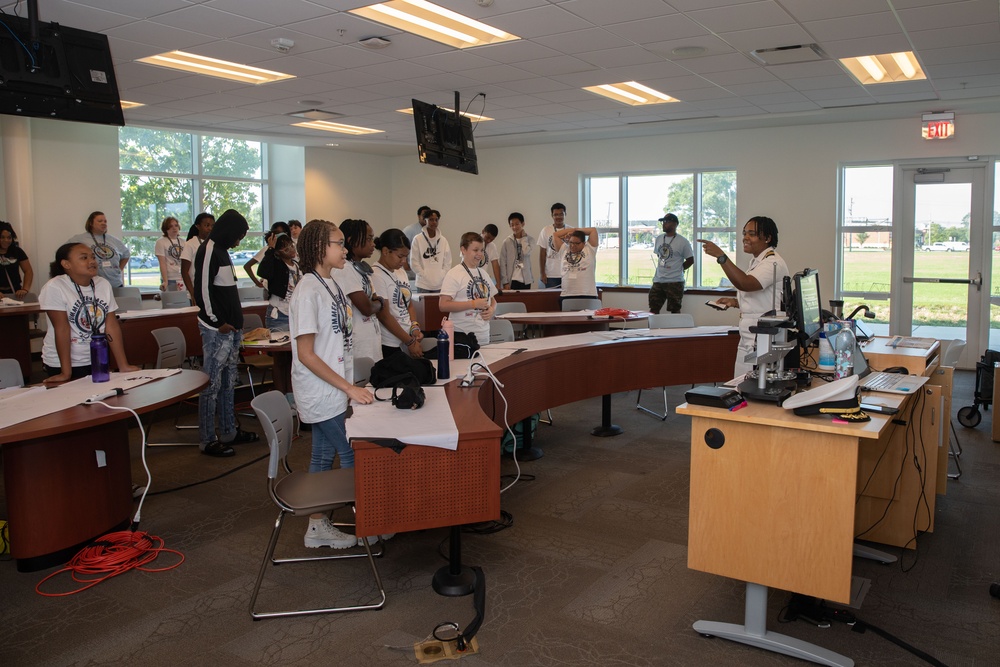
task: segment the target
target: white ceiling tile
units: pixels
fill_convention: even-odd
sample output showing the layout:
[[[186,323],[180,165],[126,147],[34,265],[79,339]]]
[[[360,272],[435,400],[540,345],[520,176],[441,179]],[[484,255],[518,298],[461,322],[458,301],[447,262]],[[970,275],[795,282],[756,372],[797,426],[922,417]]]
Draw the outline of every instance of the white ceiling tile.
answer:
[[[691,11],[685,13],[688,17],[715,33],[722,33],[790,24],[794,22],[791,16],[774,0],[763,0],[759,2],[740,4],[730,6]]]
[[[877,13],[866,15],[806,22],[804,26],[817,39],[823,42],[853,39],[865,37],[878,37],[904,34],[895,17],[890,11]]]
[[[106,32],[111,37],[118,37],[124,40],[156,46],[163,50],[188,50],[214,40],[206,35],[143,21],[129,24],[111,29]]]
[[[923,50],[917,55],[923,66],[933,66],[941,64],[948,64],[983,61],[995,61],[1000,60],[1000,44],[995,43],[991,44],[982,44],[966,46],[958,46],[947,48]]]
[[[680,15],[666,16],[605,26],[606,29],[622,38],[638,44],[648,44],[708,35],[709,31],[687,17]]]
[[[629,46],[625,47],[586,52],[578,55],[580,59],[595,66],[603,68],[615,68],[641,64],[662,63],[665,59],[639,46]]]
[[[748,57],[738,53],[687,59],[675,63],[695,73],[709,73],[730,70],[740,70],[761,67]]]
[[[793,91],[791,92],[770,94],[768,95],[743,95],[742,99],[756,105],[764,104],[789,103],[802,103],[808,100],[806,97],[798,92]]]
[[[661,0],[629,0],[625,2],[609,2],[605,0],[575,0],[562,5],[570,12],[596,25],[609,24],[638,20],[642,20],[676,13],[675,9],[666,4]]]
[[[852,87],[858,85],[847,73],[841,70],[840,74],[827,76],[822,76],[810,78],[799,78],[785,81],[793,88],[802,92],[843,87]]]
[[[561,55],[559,52],[543,44],[519,40],[512,42],[507,42],[479,48],[474,51],[476,55],[503,64],[514,64],[532,60],[536,60],[547,57],[553,57]]]
[[[755,50],[812,43],[812,39],[808,32],[796,23],[785,25],[722,33],[718,36],[731,45],[735,49],[746,53]]]
[[[210,8],[238,15],[267,24],[282,26],[296,22],[315,18],[332,13],[329,8],[325,8],[305,0],[280,0],[280,2],[250,2],[246,0],[210,0],[203,5]]]
[[[73,3],[89,8],[95,8],[117,13],[140,19],[147,18],[178,9],[190,6],[190,3],[185,0],[88,0],[84,2]],[[46,0],[44,12],[42,16],[44,20],[51,21],[56,19],[46,17],[51,3]]]
[[[884,0],[840,0],[825,2],[818,2],[814,0],[781,0],[781,3],[789,14],[799,22],[804,22],[869,14],[886,11],[888,7]]]
[[[783,86],[782,90],[788,90],[792,88],[783,83],[768,70],[768,68],[758,67],[760,68],[744,69],[733,71],[728,70],[717,72],[702,74],[704,78],[719,86],[727,86],[739,84],[759,85],[764,84],[772,85],[777,84]]]
[[[802,92],[809,99],[822,103],[826,107],[830,101],[850,99],[848,100],[856,100],[862,97],[870,102],[871,99],[867,92],[859,85],[856,84],[852,86],[843,86],[826,89],[820,89]]]
[[[539,7],[501,15],[489,21],[487,24],[523,38],[537,38],[545,35],[556,34],[571,30],[580,30],[591,27],[590,23],[555,5],[547,5]]]
[[[751,3],[759,1],[760,0],[667,0],[667,4],[673,7],[679,11],[685,12],[711,8]]]
[[[211,35],[214,39],[229,38],[267,28],[267,24],[212,9],[202,5],[194,5],[154,17],[149,21],[156,23],[194,32],[199,32]]]
[[[308,60],[314,60],[332,65],[339,69],[362,68],[382,64],[390,64],[396,61],[391,57],[380,52],[349,45],[344,45],[318,51],[310,51],[299,56]],[[378,76],[372,72],[371,76]]]
[[[463,74],[484,82],[491,84],[503,83],[509,81],[531,78],[534,75],[523,69],[507,65],[495,65],[493,66],[463,71]]]
[[[821,107],[813,102],[807,101],[800,102],[778,103],[758,103],[761,109],[770,113],[791,113],[820,110]]]
[[[993,23],[997,22],[1000,17],[1000,10],[996,2],[977,0],[934,5],[910,9],[901,9],[899,13],[903,26],[909,31],[928,30],[959,26],[970,26]]]
[[[823,60],[811,62],[769,66],[765,68],[780,79],[785,80],[819,78],[843,73],[843,69],[836,60]]]
[[[997,43],[1000,39],[1000,32],[995,24],[986,23],[978,25],[944,28],[909,32],[910,38],[919,53],[927,49],[933,49],[972,45]]]
[[[707,34],[699,36],[658,42],[646,43],[642,46],[651,52],[676,62],[693,58],[734,53],[735,49],[718,36]],[[697,47],[703,50],[695,55],[685,55],[674,53],[678,49],[686,49],[684,48]]]
[[[835,59],[910,50],[910,45],[905,35],[900,34],[886,36],[866,37],[822,42],[823,49],[830,57]]]

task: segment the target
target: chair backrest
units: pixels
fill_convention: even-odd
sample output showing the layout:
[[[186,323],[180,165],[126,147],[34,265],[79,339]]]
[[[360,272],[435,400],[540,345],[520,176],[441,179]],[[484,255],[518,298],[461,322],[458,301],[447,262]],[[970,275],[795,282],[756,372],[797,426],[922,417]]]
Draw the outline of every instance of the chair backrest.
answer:
[[[367,357],[355,357],[353,363],[354,374],[353,377],[354,384],[361,386],[365,386],[368,382],[371,373],[371,369],[375,362],[374,359]]]
[[[120,287],[113,287],[113,293],[117,301],[119,297],[133,297],[141,301],[141,292],[138,287],[126,286]]]
[[[39,299],[37,294],[33,292],[27,292],[22,300],[25,303],[38,303]]]
[[[156,367],[158,369],[181,368],[186,358],[186,340],[181,329],[177,327],[165,327],[156,329],[151,332],[157,342],[158,348]]]
[[[506,320],[494,319],[490,321],[490,344],[494,344],[504,342],[511,342],[515,340],[515,337],[512,324]]]
[[[949,340],[946,348],[941,352],[941,365],[952,367],[956,366],[966,346],[966,341],[961,339]]]
[[[176,308],[182,308],[191,306],[190,297],[187,291],[169,291],[161,293],[161,301],[163,309]]]
[[[251,406],[259,421],[268,444],[270,452],[268,471],[268,479],[273,480],[277,477],[279,463],[286,458],[290,449],[293,433],[293,426],[292,411],[284,394],[278,391],[272,390],[258,396],[251,401]]]
[[[507,313],[526,313],[527,309],[526,304],[522,302],[497,302],[495,309],[495,316]],[[517,324],[511,323],[515,334],[515,336],[520,334],[525,330],[526,326],[525,324]]]
[[[238,289],[239,297],[241,302],[248,301],[257,301],[265,299],[265,290],[255,286],[249,287],[239,287]]]
[[[142,310],[142,301],[140,297],[123,296],[117,297],[116,295],[115,300],[118,306],[118,312],[124,312],[138,310]]]
[[[600,299],[589,297],[571,297],[563,300],[561,304],[561,311],[597,310],[604,307]]]
[[[688,328],[696,326],[692,315],[684,313],[664,313],[650,315],[648,319],[648,328],[653,329]]]
[[[23,379],[20,364],[16,359],[10,358],[0,359],[0,389],[12,387],[23,387]]]
[[[257,328],[263,327],[263,323],[259,315],[255,313],[244,313],[244,322],[243,331],[247,332]]]

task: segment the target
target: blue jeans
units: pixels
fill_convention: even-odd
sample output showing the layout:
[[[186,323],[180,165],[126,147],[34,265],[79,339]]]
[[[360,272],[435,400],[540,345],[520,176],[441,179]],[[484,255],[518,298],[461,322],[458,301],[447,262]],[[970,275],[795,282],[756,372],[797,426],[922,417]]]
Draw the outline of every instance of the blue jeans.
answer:
[[[235,417],[234,390],[238,373],[238,361],[242,334],[242,330],[235,330],[227,334],[223,334],[198,322],[202,341],[204,361],[202,371],[208,375],[209,383],[199,396],[199,432],[202,448],[216,439],[216,414],[219,420],[220,441],[229,442],[234,438],[237,432]]]
[[[346,412],[324,421],[312,424],[312,449],[309,473],[331,470],[335,455],[340,455],[340,468],[354,468],[354,455],[346,434],[345,420]]]
[[[272,331],[288,332],[290,327],[288,315],[283,314],[273,306],[268,306],[266,313],[266,317],[265,326]],[[277,315],[273,317],[272,313],[277,313]]]
[[[561,287],[561,277],[559,278],[546,278],[545,287],[548,288]]]

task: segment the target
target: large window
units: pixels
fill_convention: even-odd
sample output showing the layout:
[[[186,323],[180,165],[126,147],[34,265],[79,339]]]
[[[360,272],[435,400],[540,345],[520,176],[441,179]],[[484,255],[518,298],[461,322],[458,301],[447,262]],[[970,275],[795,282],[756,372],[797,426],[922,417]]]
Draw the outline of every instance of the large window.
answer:
[[[836,297],[845,300],[844,312],[848,313],[861,304],[867,304],[876,314],[875,323],[880,331],[887,331],[889,322],[892,260],[894,167],[890,164],[849,166],[842,169],[842,190],[843,196],[838,234],[840,241],[839,283]]]
[[[182,242],[198,212],[207,211],[217,216],[231,207],[243,214],[249,223],[250,231],[238,250],[253,251],[259,249],[266,221],[263,213],[267,187],[264,145],[259,142],[125,126],[120,130],[119,137],[123,238],[133,256],[126,271],[126,282],[133,285],[152,286],[160,284],[158,264],[153,252],[155,241],[162,236],[161,223],[165,217],[172,216],[180,221]]]
[[[653,250],[654,240],[662,231],[658,219],[670,211],[679,218],[678,232],[692,243],[696,263],[686,280],[689,286],[716,287],[723,283],[724,275],[716,262],[704,263],[695,241],[698,237],[712,240],[722,247],[734,252],[736,235],[736,171],[706,171],[652,174],[588,176],[584,178],[584,225],[598,228],[600,242],[598,251],[597,282],[604,285],[650,286],[657,265]]]

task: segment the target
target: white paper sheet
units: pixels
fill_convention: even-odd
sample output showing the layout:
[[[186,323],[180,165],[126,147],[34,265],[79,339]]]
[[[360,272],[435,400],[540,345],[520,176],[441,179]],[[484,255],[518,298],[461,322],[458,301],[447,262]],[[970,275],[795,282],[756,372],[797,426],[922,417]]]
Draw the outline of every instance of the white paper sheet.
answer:
[[[390,401],[377,401],[368,405],[353,405],[353,415],[345,421],[348,439],[394,438],[405,444],[437,447],[452,450],[457,450],[459,433],[443,388],[430,386],[425,388],[425,404],[418,410],[401,410],[393,406]],[[386,388],[378,391],[379,397],[386,398],[391,397],[391,389]]]

